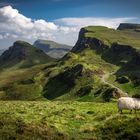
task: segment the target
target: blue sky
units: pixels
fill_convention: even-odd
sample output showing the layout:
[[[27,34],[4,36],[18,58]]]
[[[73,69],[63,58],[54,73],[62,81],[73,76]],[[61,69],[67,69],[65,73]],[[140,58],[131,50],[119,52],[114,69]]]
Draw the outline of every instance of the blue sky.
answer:
[[[18,9],[21,13],[28,17],[37,19],[42,18],[48,20],[53,20],[58,18],[71,17],[127,17],[140,17],[140,0],[8,0],[2,1],[2,0],[0,1],[4,3],[12,4],[14,8]]]
[[[40,39],[53,40],[58,42],[67,44],[74,45],[77,39],[80,28],[84,26],[94,25],[98,25],[105,26],[112,28],[116,28],[122,22],[140,23],[140,0],[0,0],[0,49],[9,47],[14,41],[19,40],[24,40],[33,43],[35,40]]]

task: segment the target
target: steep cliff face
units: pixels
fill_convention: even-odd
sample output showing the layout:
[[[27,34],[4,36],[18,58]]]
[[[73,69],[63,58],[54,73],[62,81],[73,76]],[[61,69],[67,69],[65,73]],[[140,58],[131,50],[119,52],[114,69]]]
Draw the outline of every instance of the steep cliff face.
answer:
[[[140,53],[134,48],[132,46],[119,44],[117,43],[113,43],[115,44],[112,44],[110,48],[104,53],[102,54],[102,58],[107,61],[114,64],[122,66],[128,64],[126,63],[130,63],[130,62],[134,64],[134,65],[138,65],[140,61],[140,56],[139,58]]]
[[[120,38],[120,40],[118,39],[113,42],[112,40],[111,42],[111,38],[107,38],[106,36],[102,37],[98,37],[97,34],[97,29],[95,31],[91,30],[91,31],[86,29],[88,29],[88,27],[86,28],[82,28],[80,31],[78,40],[75,46],[73,47],[72,52],[76,53],[81,52],[86,49],[89,48],[93,50],[97,53],[101,55],[102,59],[106,60],[108,62],[119,65],[123,65],[129,63],[133,63],[133,65],[139,65],[140,63],[140,50],[139,52],[140,47],[140,45],[138,49],[130,43],[130,45],[128,44],[129,40],[127,43],[122,41]],[[93,35],[91,37],[85,35],[89,33]],[[113,35],[111,36],[114,36],[115,32],[115,30],[113,30]],[[103,32],[107,32],[104,30],[100,31]],[[95,28],[100,28],[101,27],[97,27]],[[110,29],[107,30],[110,31]],[[117,30],[116,33],[118,33]],[[109,31],[108,34],[110,33]],[[120,26],[122,26],[121,24]],[[94,30],[94,27],[93,28]],[[123,32],[122,33],[123,35]],[[140,41],[139,42],[140,44]]]
[[[72,52],[80,52],[85,49],[88,48],[93,49],[97,51],[97,53],[101,53],[108,49],[109,47],[106,45],[105,45],[103,41],[98,39],[99,38],[94,37],[96,38],[86,37],[85,38],[85,34],[88,33],[88,32],[89,31],[84,28],[83,27],[80,31],[78,40],[75,46],[73,47]]]
[[[136,24],[128,23],[121,23],[117,29],[118,30],[125,30],[130,29],[136,31],[140,31],[140,24]]]

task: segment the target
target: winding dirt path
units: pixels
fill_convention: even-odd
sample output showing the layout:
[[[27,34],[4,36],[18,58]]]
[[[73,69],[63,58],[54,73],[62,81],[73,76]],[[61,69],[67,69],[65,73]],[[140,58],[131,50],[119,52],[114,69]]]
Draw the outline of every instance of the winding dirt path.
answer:
[[[116,86],[111,83],[110,83],[106,80],[110,77],[109,76],[114,74],[116,72],[110,72],[112,73],[107,73],[102,76],[101,81],[105,84],[109,85],[114,88],[119,92],[125,94],[128,94],[126,93],[120,89],[120,88]],[[127,96],[128,95],[126,95],[126,96]]]

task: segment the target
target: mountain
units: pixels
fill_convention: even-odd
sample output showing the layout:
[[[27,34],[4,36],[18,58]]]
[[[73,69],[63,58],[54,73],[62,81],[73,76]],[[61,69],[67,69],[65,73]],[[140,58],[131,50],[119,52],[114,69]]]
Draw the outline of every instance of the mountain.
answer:
[[[60,58],[64,56],[67,52],[71,50],[72,46],[61,44],[57,43],[53,41],[45,40],[37,40],[36,42],[35,40],[34,46],[35,46],[40,49],[42,50],[49,55],[55,58]]]
[[[18,74],[16,74],[20,76],[16,76],[18,80],[13,80],[13,72],[10,78],[6,77],[6,79],[12,79],[10,84],[5,85],[0,87],[0,88],[5,94],[4,98],[9,99],[29,99],[29,95],[31,99],[35,99],[39,97],[44,99],[55,100],[67,100],[90,101],[103,101],[108,102],[121,96],[132,96],[139,97],[140,83],[140,33],[133,30],[119,30],[111,29],[106,27],[98,26],[89,26],[81,29],[80,31],[78,40],[74,47],[62,58],[58,61],[45,64],[36,68],[30,72],[38,70],[32,76],[29,71],[28,75],[24,80],[24,77]],[[3,77],[0,77],[0,83],[4,81]],[[34,94],[34,88],[36,92]],[[26,97],[24,96],[26,91]],[[7,57],[11,59],[11,57]]]
[[[128,23],[121,23],[117,29],[118,30],[133,30],[139,32],[140,32],[140,24],[136,24]]]
[[[0,125],[1,130],[0,135],[5,139],[19,139],[17,138],[30,139],[81,139],[85,140],[90,139],[140,139],[139,131],[140,125],[138,115],[133,113],[129,115],[127,111],[124,111],[125,114],[119,115],[117,109],[117,98],[128,95],[136,97],[140,97],[139,90],[140,92],[140,33],[133,30],[116,30],[99,26],[89,26],[81,29],[77,43],[63,58],[58,61],[52,62],[46,64],[38,65],[24,69],[8,69],[4,71],[0,71],[0,99],[9,101],[1,102]],[[42,52],[28,43],[22,42],[21,41],[15,43],[7,53],[5,59],[9,61],[14,59],[17,65],[17,59],[23,61],[31,57],[34,61],[40,52],[42,57]],[[16,101],[12,102],[9,100],[26,100],[25,102]],[[47,100],[59,100],[61,101],[51,102]],[[20,48],[24,48],[22,52]],[[13,47],[17,46],[16,49]],[[105,103],[110,101],[110,103]]]
[[[26,42],[22,41],[16,41],[13,45],[13,46],[8,49],[9,50],[4,51],[2,55],[0,57],[0,68],[15,67],[30,67],[34,65],[46,63],[54,60],[54,59],[45,54],[43,51],[37,48]]]
[[[101,100],[108,101],[112,98],[115,98],[119,96],[127,96],[128,93],[130,97],[131,96],[139,96],[140,84],[140,33],[133,30],[116,30],[105,27],[99,26],[87,26],[89,27],[82,28],[79,34],[79,38],[76,44],[69,53],[64,56],[59,62],[59,65],[54,68],[59,70],[55,76],[51,77],[46,84],[44,91],[44,96],[49,99],[65,100],[69,99],[86,100]],[[50,74],[50,70],[49,72],[48,76]]]

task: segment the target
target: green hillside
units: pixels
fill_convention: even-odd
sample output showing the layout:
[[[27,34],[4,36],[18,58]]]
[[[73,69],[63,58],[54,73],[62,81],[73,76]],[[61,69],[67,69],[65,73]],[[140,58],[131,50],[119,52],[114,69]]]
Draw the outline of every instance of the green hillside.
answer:
[[[23,41],[18,41],[14,43],[12,47],[11,47],[3,53],[0,57],[0,66],[1,70],[3,68],[15,67],[19,68],[24,67],[24,68],[26,67],[30,67],[34,65],[41,64],[49,62],[56,60],[47,55],[41,50],[36,48],[28,43]]]
[[[44,65],[39,65],[29,68],[15,69],[15,66],[14,68],[10,68],[3,71],[0,71],[0,100],[35,100],[39,99],[39,100],[43,98],[42,92],[43,88],[39,79],[42,75],[40,73],[45,66],[46,68],[46,64],[42,64]],[[38,78],[37,80],[35,77],[36,75]]]
[[[45,66],[49,63],[49,64],[57,59],[52,58],[44,53],[43,51],[33,46],[26,42],[20,41],[18,41],[14,43],[12,47],[11,47],[3,53],[0,57],[0,100],[33,100],[42,99],[43,95],[42,90],[43,90],[43,86],[39,80],[37,79],[39,79],[41,75],[40,73]],[[39,78],[34,78],[37,77]]]
[[[132,47],[137,49],[140,50],[140,43],[139,39],[140,37],[140,33],[138,32],[136,32],[132,30],[132,31],[128,29],[129,30],[121,30],[123,31],[118,30],[110,29],[106,27],[91,26],[87,27],[84,29],[88,31],[85,34],[86,39],[87,37],[94,38],[92,37],[100,39],[105,44],[109,46],[113,45],[112,44],[112,43],[116,43],[124,45],[128,45],[132,46]]]
[[[117,103],[118,98],[122,96],[133,96],[139,98],[140,84],[140,56],[138,42],[139,33],[131,30],[115,30],[104,27],[99,27],[89,26],[81,29],[78,40],[76,44],[71,51],[58,61],[50,62],[55,59],[50,58],[45,61],[41,51],[32,46],[27,43],[19,42],[13,45],[4,55],[10,57],[5,57],[6,66],[2,64],[2,68],[8,68],[0,70],[0,139],[4,140],[15,139],[63,140],[101,140],[132,139],[140,140],[140,135],[139,110],[136,115],[135,113],[129,114],[129,111],[123,111],[123,114],[118,114]],[[34,60],[38,59],[38,55],[41,60],[41,64],[35,65]],[[25,65],[21,65],[20,61],[24,64]],[[11,57],[14,61],[10,61]],[[26,64],[32,64],[30,66]]]
[[[5,76],[0,77],[0,82],[7,84],[2,84],[1,87],[2,99],[19,99],[24,100],[28,99],[33,100],[38,99],[61,100],[67,100],[90,101],[108,101],[116,99],[119,96],[125,96],[126,92],[131,96],[139,96],[140,84],[140,56],[138,47],[132,46],[130,40],[136,40],[139,42],[137,38],[139,36],[139,32],[129,31],[120,31],[103,27],[98,26],[98,27],[91,26],[89,27],[82,28],[79,34],[79,38],[76,44],[71,51],[62,58],[58,62],[50,63],[40,66],[39,65],[37,69],[40,67],[40,71],[37,73],[29,75],[26,79],[22,79],[22,74],[20,74],[19,70],[15,71],[15,74],[17,78],[13,78],[12,82],[7,82],[12,76],[5,73],[10,73],[10,71],[2,72],[8,76],[4,77]],[[33,61],[36,57],[32,54]],[[125,40],[122,39],[122,36],[125,36]],[[31,69],[28,71],[32,71],[32,67]],[[36,93],[33,93],[35,89]]]
[[[86,100],[84,101],[93,100],[107,100],[115,96],[119,96],[115,92],[116,89],[123,94],[123,93],[128,92],[129,96],[135,95],[139,95],[140,83],[140,55],[139,50],[140,40],[139,42],[140,33],[133,31],[122,31],[106,28],[108,27],[93,26],[82,28],[79,34],[79,38],[76,44],[73,48],[71,52],[70,52],[61,59],[55,69],[55,72],[57,69],[57,74],[53,77],[46,83],[45,92],[45,96],[49,99],[58,99],[62,100],[71,99]],[[122,80],[117,79],[125,79],[126,82],[122,82]],[[82,66],[78,68],[79,64]]]

